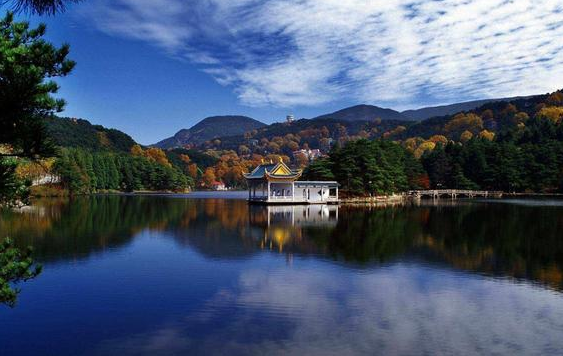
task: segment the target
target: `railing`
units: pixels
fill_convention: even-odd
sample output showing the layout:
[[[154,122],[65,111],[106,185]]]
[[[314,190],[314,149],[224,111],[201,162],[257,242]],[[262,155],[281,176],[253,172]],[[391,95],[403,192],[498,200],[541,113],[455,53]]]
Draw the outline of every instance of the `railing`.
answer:
[[[270,196],[268,200],[285,201],[290,201],[294,200],[294,197],[292,196]]]
[[[453,189],[436,189],[434,190],[416,190],[408,191],[407,194],[412,196],[419,197],[428,196],[438,198],[441,196],[450,196],[455,199],[458,196],[463,196],[472,198],[475,197],[502,197],[503,193],[502,191],[471,190]]]
[[[338,198],[336,196],[332,196],[324,197],[322,200],[320,199],[315,200],[298,195],[294,197],[292,196],[251,196],[249,200],[254,201],[261,202],[259,201],[268,202],[287,202],[304,203],[308,202],[312,203],[333,202],[337,202]]]

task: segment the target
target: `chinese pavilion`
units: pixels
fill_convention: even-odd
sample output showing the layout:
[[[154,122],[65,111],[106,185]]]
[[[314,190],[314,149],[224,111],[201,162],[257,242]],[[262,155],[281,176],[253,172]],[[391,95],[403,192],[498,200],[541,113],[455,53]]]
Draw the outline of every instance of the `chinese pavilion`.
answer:
[[[338,203],[338,183],[334,181],[298,181],[302,173],[302,170],[292,170],[281,160],[277,163],[264,163],[255,168],[252,172],[244,175],[248,184],[249,194],[248,201],[254,203],[277,204],[319,204]]]

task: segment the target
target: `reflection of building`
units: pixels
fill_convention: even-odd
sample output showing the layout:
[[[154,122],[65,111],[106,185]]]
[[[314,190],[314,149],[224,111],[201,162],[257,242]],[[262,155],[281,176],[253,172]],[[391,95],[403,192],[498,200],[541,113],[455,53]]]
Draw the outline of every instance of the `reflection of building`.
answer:
[[[271,206],[256,208],[250,213],[250,220],[251,224],[257,223],[264,224],[268,226],[276,224],[285,224],[293,226],[318,226],[335,225],[338,219],[338,205],[324,205],[318,204],[316,205],[293,205]]]
[[[298,246],[298,250],[307,250],[307,241],[303,239],[303,228],[328,227],[335,227],[338,220],[338,205],[318,205],[288,205],[266,206],[251,206],[249,212],[249,220],[253,237],[261,241],[261,248],[277,249],[281,251],[292,245],[294,250]],[[311,251],[317,248],[310,246]]]
[[[291,170],[281,159],[279,163],[275,163],[261,164],[250,173],[244,175],[247,180],[249,191],[249,202],[273,204],[317,204],[338,203],[338,183],[334,181],[296,181],[301,175],[301,170]]]

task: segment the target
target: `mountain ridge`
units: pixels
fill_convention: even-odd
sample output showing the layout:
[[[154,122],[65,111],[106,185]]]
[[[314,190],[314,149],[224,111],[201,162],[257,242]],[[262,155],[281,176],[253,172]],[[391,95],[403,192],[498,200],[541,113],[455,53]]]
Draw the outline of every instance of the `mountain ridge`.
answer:
[[[451,115],[454,114],[475,109],[483,105],[490,103],[505,101],[509,102],[515,100],[530,97],[528,96],[516,96],[516,97],[485,99],[484,99],[448,104],[433,106],[421,107],[423,108],[405,110],[400,112],[403,116],[405,116],[411,120],[420,121],[435,117]]]
[[[352,121],[373,121],[377,119],[386,120],[394,120],[409,121],[410,119],[395,110],[367,104],[360,104],[349,107],[327,114],[320,115],[311,119],[312,120],[326,119],[329,118],[337,120]]]
[[[407,126],[415,123],[421,124],[425,121],[434,118],[442,117],[473,110],[487,104],[501,102],[510,102],[514,100],[529,98],[535,96],[515,96],[517,97],[485,99],[469,101],[444,105],[424,107],[417,109],[411,109],[402,111],[366,104],[360,104],[348,107],[329,113],[320,115],[304,120],[311,121],[331,120],[346,123],[375,122],[376,120],[402,122]],[[173,136],[160,141],[151,146],[167,149],[189,145],[196,146],[215,138],[238,136],[250,131],[280,124],[275,122],[269,125],[249,117],[237,115],[229,115],[225,116],[214,116],[206,118],[197,123],[189,129],[181,129]],[[249,121],[254,124],[246,125],[240,125],[237,120]],[[209,122],[217,120],[221,118],[222,122]]]
[[[92,124],[90,121],[78,118],[60,117],[52,117],[45,120],[47,131],[56,146],[75,148],[81,148],[93,151],[104,151],[129,152],[132,146],[138,143],[130,136],[122,131],[112,128],[108,128],[101,125]]]
[[[267,126],[266,124],[247,116],[237,115],[224,115],[216,116],[206,117],[188,129],[182,129],[177,132],[173,136],[160,141],[151,146],[165,149],[190,145],[197,145],[209,140],[220,137],[238,135],[249,131]]]

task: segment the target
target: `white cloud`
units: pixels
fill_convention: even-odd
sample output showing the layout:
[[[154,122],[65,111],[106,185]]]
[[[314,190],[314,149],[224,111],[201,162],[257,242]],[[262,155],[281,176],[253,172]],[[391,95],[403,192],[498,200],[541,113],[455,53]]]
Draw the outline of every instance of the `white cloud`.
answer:
[[[96,0],[83,8],[98,28],[104,32],[153,43],[172,55],[187,57],[224,85],[232,86],[242,102],[251,105],[275,105],[280,106],[317,105],[342,98],[397,107],[444,102],[455,100],[531,94],[551,91],[562,86],[563,70],[563,0],[534,1],[530,0],[310,0],[151,0]]]
[[[563,342],[561,335],[563,328],[563,300],[560,293],[547,290],[529,283],[521,284],[448,270],[398,264],[357,273],[338,267],[321,266],[307,267],[307,263],[288,268],[249,269],[242,272],[235,287],[219,291],[195,312],[152,326],[147,332],[104,341],[92,354],[104,355],[118,350],[121,355],[185,354],[264,355],[386,355],[426,354],[432,355],[549,354],[561,349]]]

